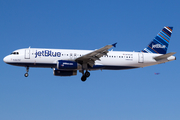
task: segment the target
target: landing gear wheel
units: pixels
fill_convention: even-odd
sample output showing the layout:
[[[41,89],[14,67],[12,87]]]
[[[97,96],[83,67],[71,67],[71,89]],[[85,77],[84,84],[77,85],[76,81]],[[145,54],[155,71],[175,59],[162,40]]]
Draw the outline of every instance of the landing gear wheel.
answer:
[[[28,77],[29,67],[28,65],[26,68],[26,73],[23,75],[26,77]]]
[[[27,77],[28,77],[28,73],[25,73],[24,76]]]
[[[87,80],[86,79],[90,76],[90,72],[89,72],[86,70],[85,74],[83,69],[82,71],[82,75],[81,79],[83,82]]]
[[[90,72],[86,71],[85,74],[86,77],[89,77],[90,76]]]
[[[84,74],[81,78],[81,79],[83,82],[86,81],[87,78]]]

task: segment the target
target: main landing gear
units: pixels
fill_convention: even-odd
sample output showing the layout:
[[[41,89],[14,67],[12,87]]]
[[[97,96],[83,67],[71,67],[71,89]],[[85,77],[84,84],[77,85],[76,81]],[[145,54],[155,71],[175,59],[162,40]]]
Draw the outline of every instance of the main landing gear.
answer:
[[[81,78],[81,79],[83,82],[87,80],[86,79],[90,76],[90,72],[86,71],[85,74],[83,71],[83,74]]]
[[[26,77],[28,77],[29,73],[28,75],[29,70],[29,66],[27,66],[26,69],[26,73],[23,75]]]

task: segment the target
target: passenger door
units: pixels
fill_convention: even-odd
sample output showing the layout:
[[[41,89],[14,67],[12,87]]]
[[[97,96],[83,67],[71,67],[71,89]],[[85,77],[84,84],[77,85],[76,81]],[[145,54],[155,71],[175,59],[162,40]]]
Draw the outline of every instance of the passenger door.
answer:
[[[25,49],[25,59],[30,59],[30,49]]]
[[[144,61],[144,57],[143,53],[139,53],[138,56],[138,61],[139,63],[143,63]]]

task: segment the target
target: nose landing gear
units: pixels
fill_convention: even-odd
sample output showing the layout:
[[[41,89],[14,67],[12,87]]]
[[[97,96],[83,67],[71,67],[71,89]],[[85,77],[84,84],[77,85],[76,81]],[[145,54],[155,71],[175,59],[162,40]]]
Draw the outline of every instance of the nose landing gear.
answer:
[[[81,79],[83,82],[87,80],[86,79],[90,76],[90,72],[86,71],[82,76]]]
[[[28,77],[29,73],[28,75],[29,70],[29,66],[27,66],[26,69],[26,73],[23,75],[26,77]]]

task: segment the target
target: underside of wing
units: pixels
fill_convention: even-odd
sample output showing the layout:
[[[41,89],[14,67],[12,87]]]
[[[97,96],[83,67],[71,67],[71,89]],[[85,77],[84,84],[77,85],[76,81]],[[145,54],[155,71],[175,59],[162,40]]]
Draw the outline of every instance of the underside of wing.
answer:
[[[77,58],[76,60],[75,58],[75,61],[83,65],[83,64],[86,65],[90,65],[92,68],[96,60],[100,60],[100,59],[103,55],[107,55],[108,51],[108,49],[112,48],[114,46],[115,47],[117,43],[114,44],[110,45],[106,45],[106,46],[99,49],[95,50],[94,51],[89,53]]]

